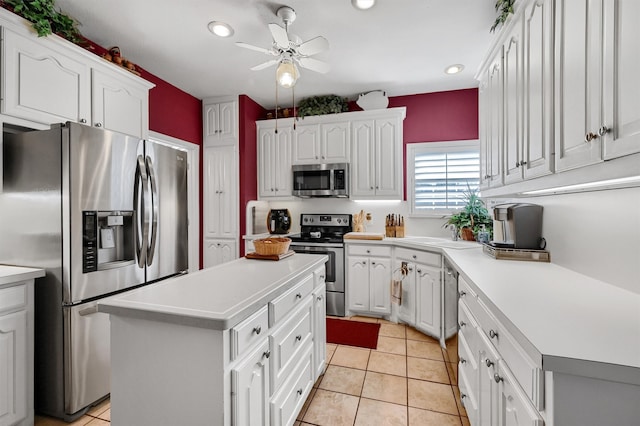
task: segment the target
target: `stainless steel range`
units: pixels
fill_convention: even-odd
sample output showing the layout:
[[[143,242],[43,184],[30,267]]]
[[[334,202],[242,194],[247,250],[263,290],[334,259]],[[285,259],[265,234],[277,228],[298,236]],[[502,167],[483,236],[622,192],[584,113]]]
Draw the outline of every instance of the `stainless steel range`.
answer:
[[[301,227],[301,233],[288,236],[292,240],[290,248],[298,253],[324,254],[330,256],[326,266],[326,287],[327,315],[336,316],[345,316],[345,289],[344,246],[343,235],[352,231],[352,216],[348,214],[303,214],[300,219]]]

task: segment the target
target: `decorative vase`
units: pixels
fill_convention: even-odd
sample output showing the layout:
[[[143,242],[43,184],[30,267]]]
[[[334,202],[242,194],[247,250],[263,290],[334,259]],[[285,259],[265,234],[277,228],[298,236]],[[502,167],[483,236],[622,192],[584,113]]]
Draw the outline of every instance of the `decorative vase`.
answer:
[[[470,241],[475,241],[475,240],[472,229],[470,228],[464,227],[466,228],[461,228],[460,233],[463,240]]]

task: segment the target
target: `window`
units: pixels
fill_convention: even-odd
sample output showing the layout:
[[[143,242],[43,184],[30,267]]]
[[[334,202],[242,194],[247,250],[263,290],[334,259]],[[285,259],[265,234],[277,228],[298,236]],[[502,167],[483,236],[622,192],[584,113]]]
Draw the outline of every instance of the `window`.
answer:
[[[464,203],[464,193],[470,189],[478,189],[480,174],[480,154],[478,141],[454,141],[450,142],[437,142],[410,144],[407,149],[407,182],[412,214],[417,216],[442,215],[463,207]]]

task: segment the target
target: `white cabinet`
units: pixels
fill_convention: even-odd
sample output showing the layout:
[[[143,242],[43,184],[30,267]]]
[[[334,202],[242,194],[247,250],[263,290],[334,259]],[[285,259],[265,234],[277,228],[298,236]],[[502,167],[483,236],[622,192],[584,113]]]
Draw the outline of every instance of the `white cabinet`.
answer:
[[[258,123],[258,145],[257,149],[258,157],[258,195],[260,199],[285,198],[291,198],[292,182],[291,159],[292,135],[292,129],[284,125],[280,125],[277,129],[277,133],[274,123]]]
[[[502,116],[503,110],[503,81],[502,48],[494,58],[480,83],[479,96],[479,104],[481,159],[481,184],[482,188],[496,187],[502,185],[502,162],[503,120]]]
[[[389,110],[386,116],[364,120],[355,120],[351,123],[353,160],[351,164],[351,199],[401,199],[403,194],[402,168],[403,138],[402,123],[404,110],[400,111]]]
[[[503,78],[504,88],[503,92],[504,100],[503,118],[504,128],[504,183],[509,183],[515,179],[520,179],[522,175],[520,167],[522,144],[522,109],[523,105],[522,98],[522,80],[523,76],[522,55],[522,18],[520,17],[513,27],[503,47],[503,63],[504,67]]]
[[[0,266],[0,410],[0,425],[15,425],[24,426],[33,425],[34,419],[34,278],[44,276],[44,271],[35,269],[4,266]],[[12,277],[14,273],[16,278]]]
[[[426,334],[439,338],[441,333],[441,269],[429,265],[415,264],[417,303],[417,309],[416,328],[422,331]]]
[[[555,74],[554,78],[555,90],[555,142],[556,170],[561,171],[588,165],[602,161],[602,139],[598,134],[599,129],[604,125],[602,121],[603,107],[602,86],[603,68],[603,44],[608,35],[604,33],[607,29],[603,24],[603,0],[583,1],[555,0]]]
[[[400,259],[396,259],[394,268],[393,269],[393,279],[402,279],[402,293],[401,304],[398,306],[397,315],[398,320],[414,327],[416,320],[416,293],[415,270],[415,266],[413,263]],[[402,276],[401,272],[403,268],[403,263],[406,264],[407,275]]]
[[[204,244],[204,268],[209,267],[228,262],[237,258],[238,257],[237,250],[237,243],[235,239],[205,239]]]
[[[268,339],[264,338],[261,344],[231,370],[232,404],[232,415],[235,425],[249,425],[266,426],[270,425],[269,404],[270,394],[269,390],[270,364],[269,359],[270,355]]]
[[[206,100],[203,104],[204,145],[220,145],[235,144],[237,139],[237,130],[238,125],[237,110],[237,102],[234,100],[221,102],[213,100]]]
[[[2,113],[48,124],[69,121],[88,123],[91,119],[91,94],[90,89],[91,81],[90,66],[77,58],[71,57],[52,49],[35,38],[18,34],[6,28],[2,28],[3,39],[2,48],[3,78]]]
[[[324,373],[326,356],[326,288],[324,280],[325,269],[324,266],[321,270],[314,272],[314,279],[316,282],[316,287],[312,293],[313,299],[313,314],[312,312],[314,345],[313,356],[314,381]]]
[[[298,164],[339,163],[349,163],[350,139],[350,126],[348,121],[310,124],[302,124],[298,123],[294,132],[293,155],[292,164]]]
[[[347,287],[348,309],[360,312],[367,312],[379,315],[387,315],[391,313],[390,298],[391,266],[391,247],[386,246],[348,245],[347,266]]]
[[[0,316],[0,382],[4,385],[0,386],[0,425],[12,425],[27,417],[27,385],[28,381],[27,370],[27,315],[25,311]]]
[[[204,218],[204,226],[205,238],[233,238],[238,236],[238,192],[237,159],[235,147],[229,146],[225,147],[204,147],[203,167],[204,171],[203,184],[204,188],[203,192],[205,217]]]
[[[527,397],[520,388],[517,382],[502,359],[498,364],[498,372],[494,377],[494,381],[499,383],[498,392],[498,426],[544,426],[544,420],[531,404]]]
[[[38,39],[34,34],[19,27],[13,29],[10,24],[2,28],[3,38],[2,54],[3,72],[2,113],[46,124],[74,121],[143,138],[148,136],[148,91],[152,84],[112,64],[107,64],[101,59],[61,39],[55,38]]]
[[[123,81],[121,77],[94,69],[92,69],[92,126],[101,127],[105,129],[127,134],[141,138],[145,138],[148,133],[148,89],[140,86],[130,85]]]
[[[629,154],[640,152],[640,78],[640,61],[638,43],[640,39],[640,2],[633,0],[620,0],[616,1],[606,1],[604,6],[605,28],[610,29],[605,40],[603,97],[605,109],[603,126],[608,129],[603,138],[604,148],[604,158],[609,159]]]

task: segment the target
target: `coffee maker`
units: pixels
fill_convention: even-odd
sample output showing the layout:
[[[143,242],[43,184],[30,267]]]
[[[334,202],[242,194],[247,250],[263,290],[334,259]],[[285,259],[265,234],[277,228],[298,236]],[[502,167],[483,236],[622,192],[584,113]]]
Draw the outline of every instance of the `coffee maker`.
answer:
[[[267,219],[267,227],[270,234],[284,234],[288,233],[291,225],[291,217],[288,209],[270,209]]]
[[[529,249],[543,249],[545,244],[542,234],[542,213],[543,207],[539,205],[524,203],[512,203],[508,204],[500,204],[493,207],[494,224],[493,228],[494,236],[494,240],[489,243],[492,246],[500,248]]]

